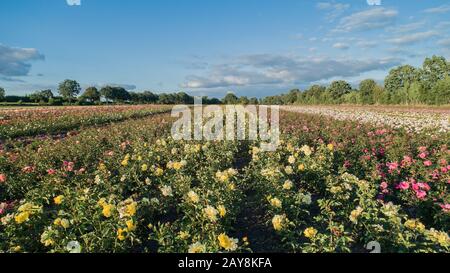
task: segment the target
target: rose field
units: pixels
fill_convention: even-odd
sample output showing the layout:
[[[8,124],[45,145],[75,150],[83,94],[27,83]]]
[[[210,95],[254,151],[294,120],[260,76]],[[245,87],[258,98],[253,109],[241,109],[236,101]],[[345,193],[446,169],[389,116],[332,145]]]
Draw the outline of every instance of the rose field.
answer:
[[[406,107],[296,106],[282,107],[280,113],[281,138],[276,152],[260,151],[260,141],[179,141],[171,138],[171,129],[174,119],[170,114],[171,106],[153,106],[105,106],[16,108],[0,109],[0,252],[77,253],[218,253],[226,252],[254,253],[279,252],[284,253],[369,252],[367,244],[378,243],[382,252],[394,253],[429,252],[450,253],[450,151],[450,109],[437,107],[410,108]]]

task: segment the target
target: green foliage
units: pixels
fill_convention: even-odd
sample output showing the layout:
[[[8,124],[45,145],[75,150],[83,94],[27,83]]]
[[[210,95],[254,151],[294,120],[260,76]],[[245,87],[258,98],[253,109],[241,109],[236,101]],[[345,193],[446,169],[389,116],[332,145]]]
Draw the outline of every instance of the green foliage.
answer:
[[[88,87],[85,91],[81,97],[81,100],[88,100],[91,102],[96,102],[100,101],[101,95],[97,88],[95,87]]]
[[[449,104],[450,102],[450,76],[446,76],[443,80],[438,81],[434,87],[433,86],[432,93],[434,96],[433,95],[430,99],[430,103],[439,105],[444,104]]]
[[[352,88],[350,84],[345,81],[341,80],[337,81],[332,82],[330,86],[328,87],[327,92],[331,95],[332,103],[338,103],[342,102],[341,100],[342,96],[346,95],[352,91]]]
[[[232,104],[232,105],[240,103],[239,102],[239,98],[234,94],[230,92],[230,93],[227,94],[222,100],[223,104]]]
[[[377,85],[375,81],[371,79],[369,79],[362,81],[360,84],[359,89],[361,101],[364,104],[374,104],[375,102],[374,94],[376,89]]]
[[[64,98],[69,100],[69,102],[73,102],[71,101],[80,93],[81,89],[81,88],[78,82],[75,82],[77,81],[66,79],[68,80],[66,80],[59,84],[58,91],[60,95]]]
[[[4,90],[1,86],[0,89],[0,101],[3,101],[5,98],[5,88]]]
[[[36,102],[49,102],[50,99],[54,98],[54,96],[51,90],[48,89],[48,90],[37,91],[29,96],[30,100]]]

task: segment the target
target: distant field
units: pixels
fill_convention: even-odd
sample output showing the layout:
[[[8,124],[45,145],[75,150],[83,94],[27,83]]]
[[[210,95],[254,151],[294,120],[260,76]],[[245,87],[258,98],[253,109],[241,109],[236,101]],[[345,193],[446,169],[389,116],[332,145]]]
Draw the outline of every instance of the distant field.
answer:
[[[379,242],[383,252],[450,252],[450,194],[449,107],[322,106],[283,106],[280,117],[281,137],[279,148],[276,152],[262,152],[259,148],[260,141],[174,141],[169,133],[174,120],[170,115],[171,106],[140,106],[45,107],[0,109],[0,251],[9,252],[266,252],[366,252],[368,242]]]

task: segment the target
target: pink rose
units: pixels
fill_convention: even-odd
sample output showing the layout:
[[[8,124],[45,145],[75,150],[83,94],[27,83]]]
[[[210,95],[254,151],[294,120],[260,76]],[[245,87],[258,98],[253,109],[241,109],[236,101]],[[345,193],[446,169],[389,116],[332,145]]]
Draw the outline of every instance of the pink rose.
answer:
[[[34,171],[34,167],[30,166],[27,166],[25,167],[21,170],[25,173],[32,173]]]
[[[48,175],[52,175],[56,174],[56,170],[52,169],[48,169],[47,172]]]
[[[440,204],[440,206],[444,212],[450,212],[450,204]]]
[[[424,164],[426,167],[430,167],[432,164],[433,163],[429,160],[428,160],[424,162]]]
[[[419,199],[423,200],[426,196],[427,194],[426,192],[422,190],[418,190],[416,193],[416,197]]]
[[[406,190],[409,189],[410,186],[408,182],[401,182],[400,184],[399,182],[398,189],[402,190]]]
[[[419,156],[421,159],[425,159],[427,157],[427,153],[423,152],[419,154]]]
[[[387,189],[388,188],[388,184],[386,182],[382,182],[380,185],[381,189]]]
[[[396,162],[392,162],[394,163],[387,163],[387,164],[389,168],[389,170],[396,170],[398,167],[398,163]]]
[[[419,188],[423,190],[428,191],[431,189],[429,185],[426,183],[419,183],[416,185],[420,187]]]
[[[0,183],[5,183],[7,178],[5,174],[0,174]]]
[[[427,149],[427,147],[423,146],[422,146],[418,148],[419,152],[423,152],[422,153],[426,151]]]

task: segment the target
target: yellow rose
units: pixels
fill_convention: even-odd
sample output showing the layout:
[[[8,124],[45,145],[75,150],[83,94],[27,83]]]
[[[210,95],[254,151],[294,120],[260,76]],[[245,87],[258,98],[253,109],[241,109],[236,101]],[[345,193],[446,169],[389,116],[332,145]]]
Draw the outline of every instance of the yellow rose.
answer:
[[[111,217],[114,209],[114,206],[110,204],[105,204],[102,211],[103,215],[107,218]]]
[[[158,176],[158,177],[163,175],[164,171],[163,169],[158,167],[155,171],[155,175]]]
[[[180,231],[178,235],[178,239],[179,238],[182,240],[187,240],[185,239],[189,238],[189,233],[184,231]]]
[[[147,164],[143,164],[141,167],[141,171],[143,171],[144,172],[148,170],[148,165]]]
[[[416,230],[420,232],[424,232],[426,228],[425,227],[419,220],[413,219],[408,219],[404,224],[405,227],[411,230]]]
[[[218,208],[219,214],[222,218],[225,217],[227,212],[225,207],[223,205],[219,205]]]
[[[300,171],[304,171],[305,169],[305,165],[303,164],[299,164],[298,167],[299,172]]]
[[[282,208],[282,202],[277,198],[272,198],[270,201],[270,203],[273,207],[278,208]]]
[[[117,237],[120,241],[124,241],[126,239],[125,235],[126,231],[121,228],[119,228],[117,232]]]
[[[349,218],[351,222],[355,223],[356,224],[359,217],[363,211],[363,209],[362,208],[358,206],[357,209],[353,210],[351,213]]]
[[[300,149],[306,156],[310,156],[312,153],[312,151],[310,147],[306,145],[305,145]]]
[[[334,149],[334,145],[330,143],[330,144],[327,145],[327,147],[329,151],[333,151]]]
[[[54,198],[54,203],[57,205],[63,204],[62,203],[64,199],[64,196],[62,195],[60,195]]]
[[[58,219],[55,219],[53,223],[54,223],[55,226],[60,226],[61,224],[62,219],[60,218],[56,218]]]
[[[65,219],[62,219],[60,225],[65,229],[69,228],[70,227],[70,223],[69,220]]]
[[[284,215],[275,215],[272,220],[272,222],[273,226],[276,231],[281,231],[283,228],[284,223],[286,220],[286,216]]]
[[[15,216],[15,219],[16,223],[21,224],[27,221],[28,221],[29,217],[30,217],[30,213],[26,211],[24,212],[22,212]]]
[[[237,246],[238,241],[239,240],[228,237],[225,233],[223,233],[218,236],[219,245],[223,248],[228,251],[233,251],[237,249],[238,245]]]
[[[217,216],[218,212],[215,208],[211,206],[207,206],[204,210],[205,216],[212,222],[216,222],[217,220]]]
[[[286,190],[291,190],[293,187],[293,182],[289,180],[287,180],[283,185],[283,189]]]
[[[43,241],[44,246],[48,247],[54,245],[54,241],[52,239],[48,239]]]
[[[205,245],[204,245],[199,242],[197,242],[189,246],[188,253],[202,253],[206,252],[206,248]]]
[[[173,168],[178,171],[179,170],[183,167],[183,164],[180,162],[177,162],[173,163]]]
[[[189,199],[192,203],[198,203],[200,199],[198,195],[193,191],[189,191],[187,195]]]
[[[135,215],[136,213],[137,207],[137,203],[135,202],[133,202],[129,204],[126,207],[125,212],[127,216],[131,217]]]
[[[315,228],[311,227],[309,228],[307,228],[304,232],[305,237],[309,238],[310,239],[314,238],[317,234],[318,232]]]
[[[295,158],[294,156],[289,156],[288,161],[290,164],[294,164],[296,159]]]
[[[127,221],[126,222],[127,229],[126,230],[130,232],[135,230],[136,229],[136,225],[135,225],[133,220],[131,219]]]

